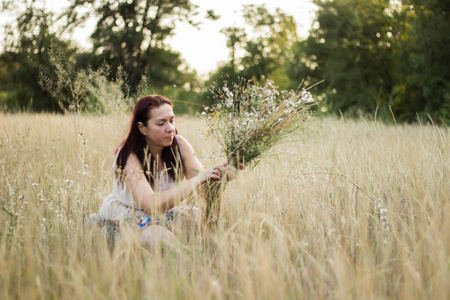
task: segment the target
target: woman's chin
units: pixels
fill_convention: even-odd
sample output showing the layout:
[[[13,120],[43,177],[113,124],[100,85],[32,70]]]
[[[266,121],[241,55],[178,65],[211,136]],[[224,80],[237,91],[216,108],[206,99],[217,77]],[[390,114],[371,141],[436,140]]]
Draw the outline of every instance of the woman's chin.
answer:
[[[163,142],[164,146],[167,147],[171,146],[173,143],[173,138],[169,138],[171,139],[164,139]]]

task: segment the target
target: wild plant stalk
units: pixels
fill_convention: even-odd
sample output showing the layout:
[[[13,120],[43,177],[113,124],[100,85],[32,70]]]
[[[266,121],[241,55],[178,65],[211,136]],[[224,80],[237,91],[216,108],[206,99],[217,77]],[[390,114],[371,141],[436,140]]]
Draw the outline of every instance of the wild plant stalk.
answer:
[[[57,100],[60,107],[65,113],[68,110],[73,112],[74,130],[74,134],[76,145],[78,145],[78,136],[77,115],[81,108],[82,101],[86,96],[86,91],[84,85],[84,81],[79,80],[79,76],[75,70],[75,61],[63,57],[59,54],[54,52],[50,54],[50,62],[55,68],[55,74],[44,73],[41,69],[39,80],[39,84]],[[75,148],[75,153],[77,169],[79,169],[79,154],[78,147]]]
[[[81,164],[86,172],[86,161],[80,162],[79,143],[78,138],[79,134],[77,121],[79,113],[85,108],[91,113],[106,113],[110,116],[115,117],[129,110],[131,101],[126,83],[126,74],[119,68],[115,81],[110,81],[107,77],[109,74],[109,68],[105,65],[94,71],[90,69],[85,69],[76,70],[74,61],[63,57],[59,54],[54,52],[50,54],[50,61],[55,69],[54,73],[45,73],[42,69],[39,78],[39,84],[53,96],[57,100],[61,110],[65,113],[69,111],[73,114],[75,149],[75,161],[76,169],[81,173],[80,166]],[[86,142],[83,137],[83,144]],[[71,205],[69,201],[69,211]]]
[[[53,74],[41,70],[39,80],[40,85],[56,99],[62,111],[73,113],[75,141],[78,146],[78,130],[77,117],[82,110],[87,114],[106,114],[110,116],[117,117],[130,110],[133,97],[130,97],[129,88],[126,82],[127,78],[127,74],[120,68],[118,69],[115,80],[111,81],[108,77],[110,71],[108,65],[102,65],[98,70],[86,69],[75,70],[75,62],[67,59],[58,54],[53,52],[50,56],[50,62],[56,68]],[[79,151],[77,146],[75,152],[77,169],[79,169]],[[146,83],[144,79],[137,90],[141,90]]]
[[[206,108],[202,114],[206,119],[208,135],[213,136],[219,143],[231,166],[238,168],[244,164],[253,167],[275,146],[287,137],[302,128],[304,123],[311,120],[311,107],[315,103],[310,93],[304,88],[298,91],[279,91],[270,80],[263,86],[248,82],[242,81],[238,84],[234,84],[230,88],[227,83],[223,87],[213,91],[215,105]],[[210,224],[212,219],[216,224],[220,212],[221,192],[224,188],[220,182],[212,180],[207,189],[207,202],[206,219]]]
[[[86,100],[86,112],[93,114],[102,114],[117,117],[121,116],[128,112],[132,109],[132,104],[135,97],[130,95],[130,88],[127,82],[127,75],[120,66],[117,71],[115,80],[110,80],[108,77],[110,73],[108,65],[102,65],[99,69],[95,70],[88,69],[78,73],[78,79],[83,82],[88,96]],[[144,78],[138,87],[137,95],[140,91],[147,84]]]
[[[208,228],[212,230],[216,230],[218,228],[218,224],[220,216],[220,212],[222,201],[222,197],[224,189],[225,189],[226,181],[224,178],[221,180],[213,179],[207,181],[205,189],[206,189],[206,205],[205,218],[205,222]]]

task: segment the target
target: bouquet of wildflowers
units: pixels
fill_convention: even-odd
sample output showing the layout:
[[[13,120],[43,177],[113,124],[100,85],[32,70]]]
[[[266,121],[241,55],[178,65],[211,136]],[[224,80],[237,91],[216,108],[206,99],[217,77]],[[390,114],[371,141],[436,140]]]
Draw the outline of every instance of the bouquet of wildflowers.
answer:
[[[206,119],[207,127],[207,135],[213,137],[218,141],[230,164],[238,169],[241,164],[248,166],[255,166],[268,151],[289,135],[300,129],[304,123],[311,120],[311,113],[310,108],[315,103],[310,93],[304,88],[297,91],[278,91],[270,80],[263,86],[247,82],[241,82],[230,87],[227,83],[219,90],[213,91],[215,105],[205,108],[202,114]],[[212,215],[217,220],[220,207],[220,183],[212,182],[208,190],[206,216],[207,220],[211,220]]]

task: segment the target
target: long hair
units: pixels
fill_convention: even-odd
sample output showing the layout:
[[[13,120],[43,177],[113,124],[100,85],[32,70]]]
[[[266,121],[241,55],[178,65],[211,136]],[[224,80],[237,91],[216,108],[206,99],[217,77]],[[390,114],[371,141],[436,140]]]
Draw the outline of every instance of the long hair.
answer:
[[[123,171],[129,156],[132,152],[135,154],[144,168],[144,173],[151,186],[153,186],[156,173],[156,160],[150,153],[145,137],[139,130],[138,123],[141,122],[146,126],[151,116],[151,110],[167,104],[173,107],[173,103],[168,99],[159,95],[149,95],[141,98],[136,104],[133,111],[128,134],[116,151],[119,151],[116,162],[117,171]],[[162,161],[166,166],[168,174],[174,181],[178,179],[178,174],[182,174],[182,166],[180,162],[181,158],[181,154],[177,138],[174,138],[172,145],[168,147],[164,147],[161,156]]]

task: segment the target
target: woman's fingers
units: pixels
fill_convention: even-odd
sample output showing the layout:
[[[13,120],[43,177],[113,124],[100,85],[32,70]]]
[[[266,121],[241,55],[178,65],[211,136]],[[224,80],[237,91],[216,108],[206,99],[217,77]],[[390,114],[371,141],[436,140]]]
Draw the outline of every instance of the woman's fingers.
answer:
[[[218,179],[225,177],[229,180],[233,180],[237,177],[238,169],[237,169],[232,166],[228,164],[228,162],[218,164],[214,165],[211,169],[207,170],[205,173],[207,179],[213,178]]]
[[[211,178],[220,179],[222,178],[222,172],[219,168],[218,166],[214,166],[213,168],[209,169],[205,172],[205,177],[208,179],[213,179]]]
[[[227,172],[227,167],[223,165],[218,166],[217,168],[220,172],[222,176],[225,176]]]
[[[216,171],[215,172],[215,174],[221,176],[219,177],[226,175],[227,169],[227,163],[225,162],[226,163],[217,164],[211,168]]]

